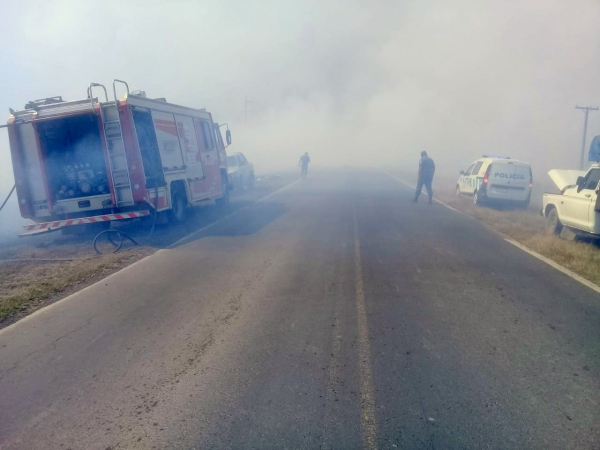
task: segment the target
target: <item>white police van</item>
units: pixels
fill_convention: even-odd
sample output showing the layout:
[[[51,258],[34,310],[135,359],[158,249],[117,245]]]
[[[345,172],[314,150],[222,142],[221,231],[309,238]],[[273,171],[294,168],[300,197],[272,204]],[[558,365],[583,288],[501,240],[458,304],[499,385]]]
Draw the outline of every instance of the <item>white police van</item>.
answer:
[[[525,208],[529,206],[533,181],[530,163],[514,160],[508,157],[483,155],[483,157],[475,161],[465,171],[460,171],[461,175],[456,185],[456,194],[472,196],[474,204],[495,203],[511,204]]]

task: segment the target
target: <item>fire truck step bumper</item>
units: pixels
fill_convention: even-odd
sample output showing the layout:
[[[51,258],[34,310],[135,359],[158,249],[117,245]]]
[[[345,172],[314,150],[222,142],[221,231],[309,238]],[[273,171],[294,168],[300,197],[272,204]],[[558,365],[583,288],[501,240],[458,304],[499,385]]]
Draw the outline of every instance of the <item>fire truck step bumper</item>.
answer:
[[[41,234],[59,230],[66,227],[73,226],[106,222],[132,219],[149,216],[151,211],[145,210],[143,211],[129,212],[123,213],[111,214],[56,221],[32,224],[23,226],[23,232],[18,236],[22,237]]]

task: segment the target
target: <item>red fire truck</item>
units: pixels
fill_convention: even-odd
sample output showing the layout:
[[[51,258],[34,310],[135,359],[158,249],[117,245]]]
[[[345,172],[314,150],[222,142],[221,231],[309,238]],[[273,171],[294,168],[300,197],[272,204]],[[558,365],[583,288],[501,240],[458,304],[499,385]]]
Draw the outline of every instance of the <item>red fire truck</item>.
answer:
[[[36,224],[26,226],[23,235],[37,234],[72,226],[142,217],[165,211],[172,221],[184,221],[187,208],[212,199],[220,206],[229,202],[229,191],[225,147],[231,144],[231,134],[226,123],[219,126],[205,109],[195,109],[169,103],[164,99],[149,99],[143,91],[130,92],[126,81],[113,80],[113,100],[109,101],[105,86],[93,82],[88,88],[86,99],[66,102],[60,96],[29,102],[23,111],[12,111],[8,121],[9,138],[18,200],[22,217],[33,220]],[[117,96],[117,85],[127,94],[120,100]],[[103,94],[105,102],[93,96],[95,91]],[[226,146],[222,138],[220,127],[225,127]]]

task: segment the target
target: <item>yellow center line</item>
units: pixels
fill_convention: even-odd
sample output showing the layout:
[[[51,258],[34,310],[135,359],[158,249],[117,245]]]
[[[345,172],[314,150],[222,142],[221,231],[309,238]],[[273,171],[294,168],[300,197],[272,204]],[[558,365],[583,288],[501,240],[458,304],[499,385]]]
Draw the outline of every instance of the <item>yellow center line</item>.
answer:
[[[364,447],[371,450],[377,449],[377,424],[375,414],[375,402],[370,348],[366,308],[363,279],[359,236],[356,209],[356,205],[354,202],[353,209],[354,233],[355,261],[356,293],[358,332],[358,342],[359,360],[358,364],[360,381],[361,413],[361,425]]]

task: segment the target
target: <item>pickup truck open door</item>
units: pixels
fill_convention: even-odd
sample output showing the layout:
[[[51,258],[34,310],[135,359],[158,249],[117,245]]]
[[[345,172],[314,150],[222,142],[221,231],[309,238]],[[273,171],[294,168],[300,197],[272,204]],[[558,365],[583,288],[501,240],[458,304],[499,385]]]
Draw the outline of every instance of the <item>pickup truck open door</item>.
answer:
[[[562,220],[565,225],[569,225],[581,230],[592,232],[593,221],[593,217],[597,196],[596,192],[600,178],[600,167],[589,171],[586,175],[581,186],[571,188],[569,194],[569,199],[564,204],[564,215]]]

